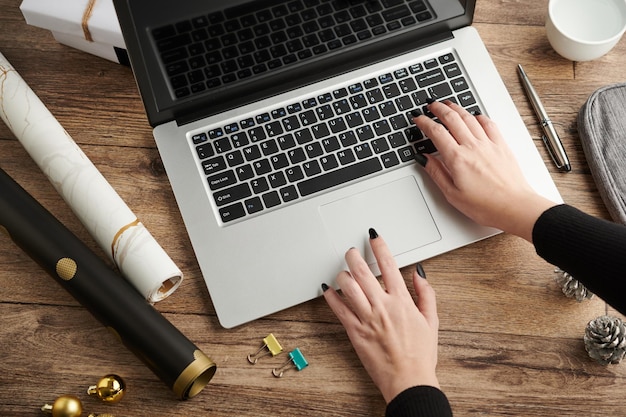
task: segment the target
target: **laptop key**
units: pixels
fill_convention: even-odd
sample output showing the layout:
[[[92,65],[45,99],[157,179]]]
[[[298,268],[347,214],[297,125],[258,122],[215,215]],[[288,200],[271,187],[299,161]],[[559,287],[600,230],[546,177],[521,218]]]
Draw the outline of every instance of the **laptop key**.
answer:
[[[235,220],[239,218],[244,217],[246,213],[242,203],[237,203],[220,209],[219,208],[220,217],[224,223]]]
[[[304,197],[351,181],[374,173],[383,169],[383,168],[378,158],[371,158],[350,166],[347,166],[325,174],[305,180],[297,184],[300,194]]]
[[[246,183],[242,183],[235,186],[214,192],[213,196],[217,206],[221,206],[232,203],[239,200],[249,197],[252,195],[249,185]]]

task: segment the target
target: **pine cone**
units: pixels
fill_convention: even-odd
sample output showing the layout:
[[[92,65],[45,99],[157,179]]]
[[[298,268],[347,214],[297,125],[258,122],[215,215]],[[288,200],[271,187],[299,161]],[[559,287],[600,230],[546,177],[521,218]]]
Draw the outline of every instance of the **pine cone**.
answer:
[[[604,365],[620,363],[626,353],[626,324],[619,318],[604,315],[589,322],[585,330],[584,341],[585,347],[590,357]]]
[[[584,300],[593,298],[594,294],[588,290],[585,286],[575,279],[568,273],[558,268],[554,271],[556,275],[555,279],[561,287],[563,292],[566,296],[570,298],[575,298],[579,302]]]

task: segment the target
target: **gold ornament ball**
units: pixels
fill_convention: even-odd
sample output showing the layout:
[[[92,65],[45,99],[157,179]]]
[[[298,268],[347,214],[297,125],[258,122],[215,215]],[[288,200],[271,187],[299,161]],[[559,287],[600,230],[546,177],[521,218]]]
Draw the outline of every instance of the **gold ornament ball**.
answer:
[[[59,396],[52,405],[45,404],[41,409],[42,411],[52,415],[52,417],[80,417],[82,413],[82,406],[81,402],[77,397],[70,395]]]
[[[90,395],[96,396],[104,402],[113,403],[119,402],[124,396],[126,389],[125,382],[120,376],[113,374],[109,374],[100,379],[97,384],[88,388],[87,393]]]

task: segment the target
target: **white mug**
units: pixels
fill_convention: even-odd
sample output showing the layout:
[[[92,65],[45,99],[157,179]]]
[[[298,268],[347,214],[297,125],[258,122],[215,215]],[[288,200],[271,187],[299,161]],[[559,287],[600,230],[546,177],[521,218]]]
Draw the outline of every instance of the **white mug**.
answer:
[[[599,58],[609,52],[617,43],[626,30],[626,0],[550,0],[546,22],[546,30],[548,39],[551,45],[558,54],[567,59],[574,61],[587,61]]]

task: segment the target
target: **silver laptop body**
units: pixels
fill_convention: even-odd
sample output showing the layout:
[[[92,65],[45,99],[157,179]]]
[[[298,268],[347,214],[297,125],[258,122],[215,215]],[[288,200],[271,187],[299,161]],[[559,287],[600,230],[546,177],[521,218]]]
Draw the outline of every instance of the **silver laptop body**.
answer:
[[[115,2],[137,81],[154,130],[154,136],[221,326],[231,328],[320,296],[322,283],[335,284],[336,273],[345,268],[343,255],[350,246],[360,249],[376,275],[379,271],[368,244],[368,228],[374,227],[387,242],[402,267],[494,235],[499,231],[477,225],[450,206],[419,165],[412,161],[413,153],[424,149],[419,141],[396,142],[411,135],[407,96],[419,111],[426,111],[418,90],[440,99],[452,99],[472,109],[479,109],[497,122],[532,186],[543,195],[561,201],[557,190],[476,30],[470,24],[474,1],[443,0],[426,3],[434,22],[442,15],[460,9],[460,17],[447,19],[461,26],[450,32],[443,23],[433,23],[443,35],[428,30],[425,43],[411,37],[388,41],[389,57],[378,49],[368,55],[368,44],[316,64],[305,64],[272,80],[260,78],[258,91],[255,82],[247,80],[229,96],[227,86],[177,100],[173,85],[159,80],[160,71],[168,68],[153,49],[157,41],[145,34],[161,24],[175,11],[167,9],[154,15],[154,24],[140,23],[141,7],[156,9],[155,1]],[[195,16],[204,2],[188,0],[189,8],[182,15]],[[447,89],[437,89],[445,72],[451,73]],[[350,128],[353,112],[360,112],[361,123]],[[269,5],[296,7],[298,2],[274,2]],[[160,94],[170,97],[171,106],[155,98]],[[314,1],[320,8],[337,2]],[[397,12],[403,2],[392,1]],[[311,109],[312,121],[302,114]],[[385,113],[392,106],[397,113]],[[308,139],[300,136],[307,129]],[[345,159],[355,159],[344,166]]]

